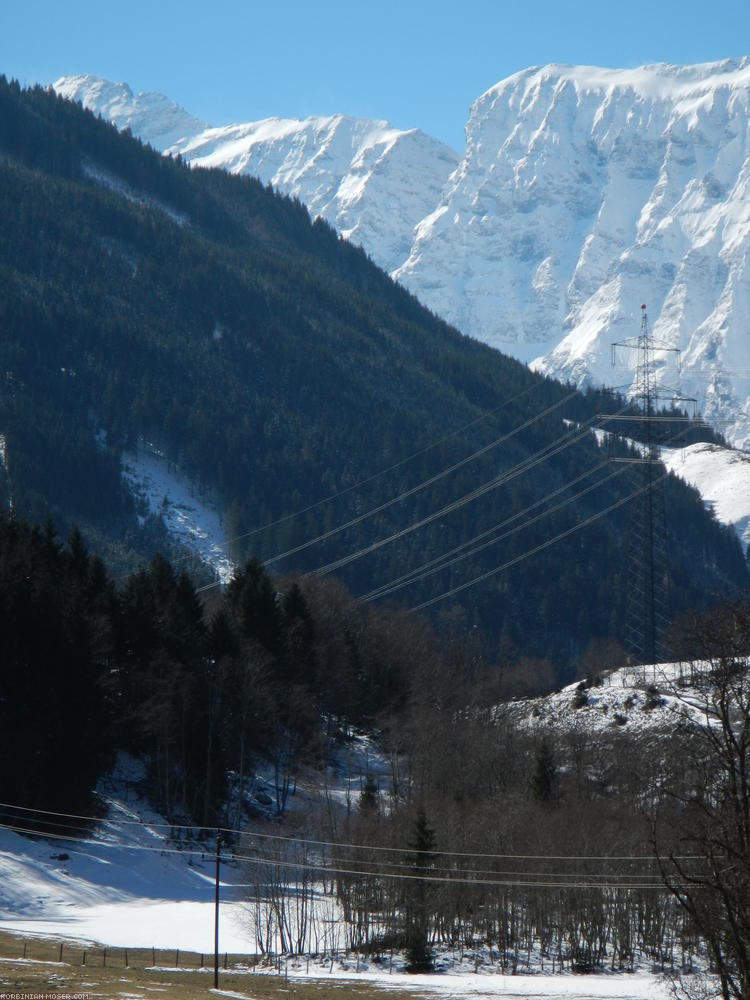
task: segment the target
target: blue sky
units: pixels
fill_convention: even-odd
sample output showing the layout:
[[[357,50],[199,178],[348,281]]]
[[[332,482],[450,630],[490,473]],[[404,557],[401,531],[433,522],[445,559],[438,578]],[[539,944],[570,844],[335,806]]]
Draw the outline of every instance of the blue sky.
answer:
[[[627,67],[658,61],[689,63],[750,54],[750,0],[630,0],[626,3],[549,0],[490,0],[339,2],[204,0],[131,0],[124,4],[70,0],[66,3],[0,0],[0,71],[25,83],[50,83],[60,75],[86,72],[129,83],[134,90],[160,90],[212,125],[277,115],[293,117],[339,112],[388,120],[397,127],[420,127],[461,150],[463,130],[471,101],[498,80],[530,65],[555,62]]]

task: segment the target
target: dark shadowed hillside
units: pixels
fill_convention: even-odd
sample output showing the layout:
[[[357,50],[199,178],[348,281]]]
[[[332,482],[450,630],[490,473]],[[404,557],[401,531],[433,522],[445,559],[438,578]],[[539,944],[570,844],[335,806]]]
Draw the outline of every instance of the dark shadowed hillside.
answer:
[[[2,488],[15,509],[38,521],[50,513],[62,532],[77,521],[93,547],[124,566],[166,544],[158,524],[139,525],[119,473],[120,454],[143,438],[153,442],[214,499],[235,538],[234,557],[258,554],[274,572],[309,571],[344,560],[335,570],[355,595],[366,595],[420,567],[437,570],[388,595],[412,608],[486,573],[485,581],[431,606],[445,630],[477,632],[483,657],[547,656],[563,672],[593,636],[622,636],[629,502],[633,482],[578,425],[623,405],[607,394],[576,395],[446,326],[323,223],[312,223],[301,204],[278,197],[255,181],[215,171],[189,170],[40,88],[26,92],[2,79],[0,85],[0,431],[7,445]],[[715,596],[747,587],[747,570],[736,538],[709,518],[696,494],[672,477],[668,483],[674,611],[709,605]],[[481,532],[492,544],[441,570],[441,558]],[[590,518],[590,523],[529,558],[525,555]],[[460,462],[455,471],[417,487]],[[492,444],[470,463],[463,459]]]

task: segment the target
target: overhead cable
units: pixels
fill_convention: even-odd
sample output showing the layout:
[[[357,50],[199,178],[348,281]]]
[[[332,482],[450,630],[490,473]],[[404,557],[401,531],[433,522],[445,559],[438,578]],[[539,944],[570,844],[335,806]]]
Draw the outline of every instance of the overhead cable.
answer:
[[[465,590],[535,555],[598,520],[622,506],[652,486],[666,478],[666,472],[646,486],[638,489],[626,496],[617,500],[601,511],[593,514],[550,539],[490,570],[483,573],[472,579],[426,601],[410,609],[412,611],[422,610]]]

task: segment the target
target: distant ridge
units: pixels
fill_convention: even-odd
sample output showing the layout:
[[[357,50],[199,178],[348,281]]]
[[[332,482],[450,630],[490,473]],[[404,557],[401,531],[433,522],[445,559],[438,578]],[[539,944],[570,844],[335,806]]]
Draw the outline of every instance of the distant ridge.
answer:
[[[295,122],[275,120],[208,130],[167,99],[88,77],[63,77],[54,87],[164,150],[182,153],[190,162],[252,173],[297,198],[357,243],[432,309],[464,332],[499,348],[545,372],[580,384],[625,385],[632,376],[625,363],[611,368],[609,344],[636,332],[639,304],[646,300],[656,336],[683,349],[683,373],[664,367],[659,376],[699,400],[700,409],[736,446],[750,447],[750,354],[746,334],[750,290],[750,63],[746,57],[692,66],[653,65],[622,70],[554,65],[526,69],[495,85],[473,103],[466,126],[466,150],[462,157],[420,131],[398,132],[385,124],[336,117]]]

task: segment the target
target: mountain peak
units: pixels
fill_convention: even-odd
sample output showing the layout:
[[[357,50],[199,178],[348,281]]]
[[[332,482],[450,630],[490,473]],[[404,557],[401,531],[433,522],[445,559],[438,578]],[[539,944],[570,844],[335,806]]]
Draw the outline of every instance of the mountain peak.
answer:
[[[110,121],[120,129],[128,128],[141,139],[161,151],[207,128],[207,124],[191,115],[182,107],[159,92],[140,92],[135,94],[127,83],[115,83],[93,75],[62,76],[52,86],[58,95],[74,101],[80,101],[83,107]]]

